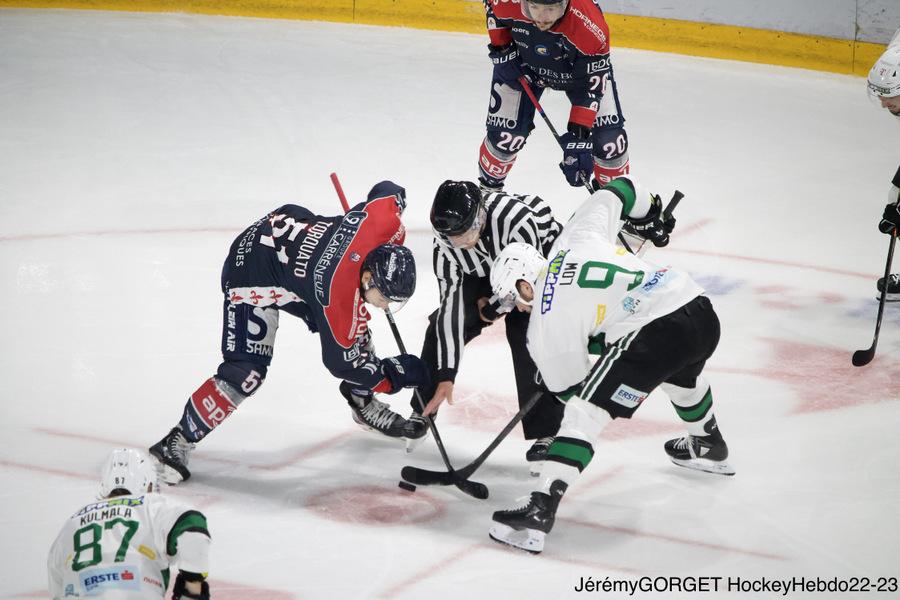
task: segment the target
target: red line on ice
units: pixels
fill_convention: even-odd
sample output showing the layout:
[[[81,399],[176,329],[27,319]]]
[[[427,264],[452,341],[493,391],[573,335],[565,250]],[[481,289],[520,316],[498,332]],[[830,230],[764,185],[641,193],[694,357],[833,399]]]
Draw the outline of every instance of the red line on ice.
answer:
[[[656,534],[623,527],[605,525],[569,518],[561,518],[557,520],[585,527],[620,533],[637,537],[648,538],[686,545],[700,547],[714,550],[748,555],[773,560],[788,560],[787,557],[779,555],[727,546],[663,534]]]

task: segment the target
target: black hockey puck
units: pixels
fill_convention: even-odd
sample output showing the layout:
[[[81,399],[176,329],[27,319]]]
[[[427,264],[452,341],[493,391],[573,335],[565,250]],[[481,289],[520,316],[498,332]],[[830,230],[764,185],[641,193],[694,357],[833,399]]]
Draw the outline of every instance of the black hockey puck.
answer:
[[[409,483],[405,481],[400,481],[398,484],[399,487],[410,492],[415,492],[416,488],[417,487],[413,484]]]

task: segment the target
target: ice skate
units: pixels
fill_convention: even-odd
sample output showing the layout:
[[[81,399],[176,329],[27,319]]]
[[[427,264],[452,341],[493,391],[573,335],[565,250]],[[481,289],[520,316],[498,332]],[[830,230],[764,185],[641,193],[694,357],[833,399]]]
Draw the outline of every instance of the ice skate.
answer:
[[[414,410],[407,420],[404,430],[404,437],[406,440],[406,452],[412,452],[428,438],[429,428],[426,418]]]
[[[531,476],[535,477],[539,476],[550,447],[554,440],[554,437],[550,436],[537,439],[526,453],[526,460],[529,464],[530,472]]]
[[[900,301],[900,274],[891,274],[887,279],[887,294],[885,300],[887,302],[893,302]],[[876,286],[879,293],[876,297],[876,299],[880,300],[885,287],[885,278],[879,278]]]
[[[543,550],[546,534],[550,532],[554,524],[556,510],[561,499],[567,488],[567,484],[560,480],[556,480],[551,484],[550,493],[532,492],[528,504],[520,508],[494,512],[493,517],[494,522],[489,534],[492,539],[500,543],[508,545],[536,554]]]
[[[158,460],[162,467],[160,474],[160,478],[167,483],[173,485],[189,479],[191,474],[187,467],[189,454],[196,446],[185,438],[180,428],[176,426],[161,440],[149,448],[149,452]]]
[[[478,185],[480,192],[485,199],[489,194],[497,192],[502,192],[504,187],[503,183],[495,184],[493,185],[483,179],[479,178]]]
[[[376,431],[388,437],[397,438],[403,438],[407,420],[391,410],[388,405],[373,397],[361,408],[355,404],[351,404],[353,420],[365,431]]]
[[[667,441],[664,446],[665,451],[675,465],[706,472],[730,476],[735,474],[735,470],[727,463],[728,449],[713,417],[704,429],[710,433],[705,436],[695,436],[691,435]]]

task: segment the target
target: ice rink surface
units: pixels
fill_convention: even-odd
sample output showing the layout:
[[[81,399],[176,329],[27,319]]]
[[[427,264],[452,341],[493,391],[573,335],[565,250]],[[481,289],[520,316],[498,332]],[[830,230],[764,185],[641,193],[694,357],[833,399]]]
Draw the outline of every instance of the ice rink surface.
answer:
[[[871,344],[876,308],[874,281],[883,271],[888,239],[875,230],[900,149],[900,122],[868,102],[861,78],[614,48],[613,59],[630,137],[633,173],[666,198],[676,187],[685,193],[671,246],[646,258],[686,268],[706,287],[723,323],[723,338],[706,371],[737,476],[728,479],[671,466],[661,446],[683,430],[665,395],[653,393],[632,421],[608,425],[593,461],[565,498],[544,553],[534,558],[488,541],[491,511],[510,507],[534,485],[523,459],[528,445],[516,430],[473,478],[489,485],[492,496],[481,503],[450,488],[397,489],[402,465],[440,466],[433,441],[407,456],[400,445],[359,430],[319,358],[318,340],[298,321],[284,317],[266,385],[193,453],[191,482],[165,492],[196,503],[208,517],[213,540],[210,575],[214,598],[495,598],[540,599],[576,597],[581,578],[625,580],[672,575],[746,579],[900,577],[900,331],[900,307],[888,305],[877,357],[868,368],[851,368],[851,352]],[[306,22],[124,13],[0,10],[0,383],[0,598],[46,598],[46,552],[66,517],[94,497],[100,464],[113,446],[148,447],[177,422],[186,398],[218,366],[221,307],[219,273],[228,245],[239,231],[274,207],[293,201],[325,215],[340,212],[327,174],[336,170],[355,202],[378,180],[393,179],[407,188],[409,240],[419,265],[419,291],[396,318],[410,350],[420,348],[427,316],[437,305],[427,216],[436,186],[445,179],[474,178],[491,73],[484,36]],[[454,405],[441,411],[440,428],[454,463],[465,464],[484,448],[516,409],[511,365],[500,323],[466,348]],[[564,221],[585,195],[566,185],[557,167],[560,152],[540,120],[506,186],[509,191],[541,194]],[[548,91],[542,103],[560,129],[569,110],[564,95]],[[648,593],[636,597],[784,597],[765,593]],[[372,321],[381,355],[397,349],[382,315]],[[406,416],[407,393],[388,398]],[[870,592],[841,598],[895,596]]]

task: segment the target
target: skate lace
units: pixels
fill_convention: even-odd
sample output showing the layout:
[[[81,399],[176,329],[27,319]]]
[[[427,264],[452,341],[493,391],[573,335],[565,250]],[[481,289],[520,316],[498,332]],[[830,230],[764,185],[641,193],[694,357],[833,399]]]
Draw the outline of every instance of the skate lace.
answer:
[[[175,433],[170,439],[167,446],[170,454],[180,462],[187,464],[189,452],[194,449],[194,444],[189,442],[179,433]]]
[[[897,286],[900,282],[900,273],[896,274],[890,274],[888,280],[889,284],[895,286]]]
[[[690,447],[692,440],[692,436],[687,436],[678,439],[674,444],[674,448],[679,449],[687,449]]]
[[[366,422],[379,430],[387,429],[393,422],[397,415],[390,410],[387,405],[375,399],[374,399],[360,411]]]

